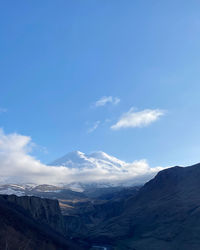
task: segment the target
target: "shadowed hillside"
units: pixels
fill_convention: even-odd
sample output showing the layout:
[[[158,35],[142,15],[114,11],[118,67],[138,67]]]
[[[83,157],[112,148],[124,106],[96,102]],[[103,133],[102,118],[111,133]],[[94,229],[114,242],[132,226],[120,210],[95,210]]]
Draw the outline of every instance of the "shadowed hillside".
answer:
[[[115,242],[119,249],[154,250],[158,250],[163,249],[168,250],[189,250],[187,249],[198,250],[200,245],[200,164],[198,164],[193,166],[184,168],[180,167],[175,167],[164,170],[158,173],[156,177],[144,185],[140,190],[137,195],[126,200],[123,211],[120,215],[105,222],[99,227],[91,230],[89,238],[96,238],[96,241],[107,238],[107,242]]]
[[[60,219],[59,218],[59,208],[56,203],[56,201],[44,200],[40,198],[32,197],[27,197],[5,196],[1,195],[0,198],[0,249],[14,250],[19,249],[38,250],[79,249],[84,249],[84,248],[68,239],[63,237],[59,232],[60,228],[58,228]],[[56,225],[56,232],[54,226]]]

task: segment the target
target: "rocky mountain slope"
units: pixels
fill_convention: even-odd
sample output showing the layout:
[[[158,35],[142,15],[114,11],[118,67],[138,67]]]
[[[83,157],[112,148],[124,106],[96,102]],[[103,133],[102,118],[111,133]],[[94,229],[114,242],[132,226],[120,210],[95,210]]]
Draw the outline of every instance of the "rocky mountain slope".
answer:
[[[38,197],[30,196],[26,196],[18,197],[14,195],[5,195],[1,196],[1,198],[8,202],[13,204],[14,205],[19,206],[24,209],[36,220],[40,223],[42,223],[52,227],[55,230],[61,233],[63,233],[64,229],[64,223],[59,204],[57,200],[46,199],[42,199]]]
[[[24,197],[8,196],[0,195],[0,249],[14,250],[18,249],[41,250],[49,250],[84,249],[81,245],[81,243],[76,243],[69,239],[69,237],[65,237],[60,233],[62,229],[63,225],[62,216],[59,209],[58,202],[49,200],[44,200],[39,198],[33,197]]]
[[[180,167],[169,168],[158,173],[156,177],[144,185],[135,196],[129,198],[124,202],[123,210],[120,214],[105,221],[96,228],[92,228],[88,234],[90,239],[96,238],[97,242],[103,239],[113,243],[119,247],[116,249],[155,250],[159,250],[163,249],[168,250],[198,250],[200,246],[200,164],[198,164],[193,166],[184,168]]]

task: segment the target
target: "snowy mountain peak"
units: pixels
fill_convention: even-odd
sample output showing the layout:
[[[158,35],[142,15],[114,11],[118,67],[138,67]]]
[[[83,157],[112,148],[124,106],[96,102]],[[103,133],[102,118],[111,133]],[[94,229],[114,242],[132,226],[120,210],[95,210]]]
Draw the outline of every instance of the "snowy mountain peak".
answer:
[[[71,168],[81,168],[79,169],[86,168],[96,168],[113,169],[120,168],[126,165],[126,163],[120,160],[101,151],[94,152],[90,154],[85,154],[79,151],[73,151],[58,159],[51,163],[50,165],[57,166],[63,166]]]
[[[77,155],[81,156],[85,154],[84,153],[80,151],[72,151],[71,154]]]
[[[110,156],[104,152],[102,151],[98,151],[94,152],[91,152],[93,153],[89,154],[90,157],[99,158],[109,158]]]
[[[83,152],[79,151],[73,151],[68,153],[64,156],[72,156],[77,157],[81,157],[85,155]]]
[[[50,164],[48,165],[59,166],[64,166],[72,168],[76,165],[79,166],[77,165],[84,164],[85,162],[85,154],[79,151],[73,151],[54,161]]]

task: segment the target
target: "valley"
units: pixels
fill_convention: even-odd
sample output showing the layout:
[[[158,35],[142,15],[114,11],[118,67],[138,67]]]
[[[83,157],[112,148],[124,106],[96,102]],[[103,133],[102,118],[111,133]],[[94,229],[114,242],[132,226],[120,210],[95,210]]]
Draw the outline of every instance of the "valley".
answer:
[[[75,242],[84,249],[104,249],[108,250],[113,249],[158,250],[162,249],[171,250],[188,250],[189,246],[193,250],[198,250],[200,242],[199,231],[200,233],[200,198],[199,194],[200,186],[200,164],[189,167],[175,167],[164,170],[160,172],[151,180],[142,186],[130,187],[97,187],[90,190],[86,188],[80,192],[69,190],[71,189],[58,189],[58,187],[49,185],[41,185],[25,189],[26,196],[4,195],[0,198],[17,207],[21,207],[30,213],[34,220],[39,220],[43,224],[49,226],[63,237]],[[9,191],[13,188],[17,193],[22,187],[14,185],[1,186],[1,190],[6,187]],[[45,209],[39,210],[40,204],[44,204],[50,202]],[[52,217],[51,213],[55,213],[56,217]],[[36,195],[42,198],[35,198]]]

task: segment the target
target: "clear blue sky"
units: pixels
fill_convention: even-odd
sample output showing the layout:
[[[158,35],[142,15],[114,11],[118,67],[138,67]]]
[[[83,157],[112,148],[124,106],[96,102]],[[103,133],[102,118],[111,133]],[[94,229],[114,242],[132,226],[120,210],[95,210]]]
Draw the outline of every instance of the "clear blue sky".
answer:
[[[131,161],[144,158],[148,160],[151,165],[158,165],[162,166],[200,162],[200,4],[199,0],[172,0],[164,1],[147,0],[143,1],[137,0],[58,0],[33,0],[9,0],[0,2],[0,108],[8,110],[0,113],[0,125],[7,134],[14,132],[30,136],[35,143],[49,150],[46,154],[37,149],[34,153],[42,162],[49,162],[70,151],[79,150],[87,153],[92,151],[101,150],[127,161]],[[136,127],[114,130],[110,127],[117,122],[123,114],[129,111],[132,106],[139,111],[150,109],[164,110],[165,114],[156,121],[144,127]],[[118,104],[108,103],[103,106],[95,107],[94,103],[104,96],[121,99]],[[91,128],[98,123],[98,127],[93,132]]]

